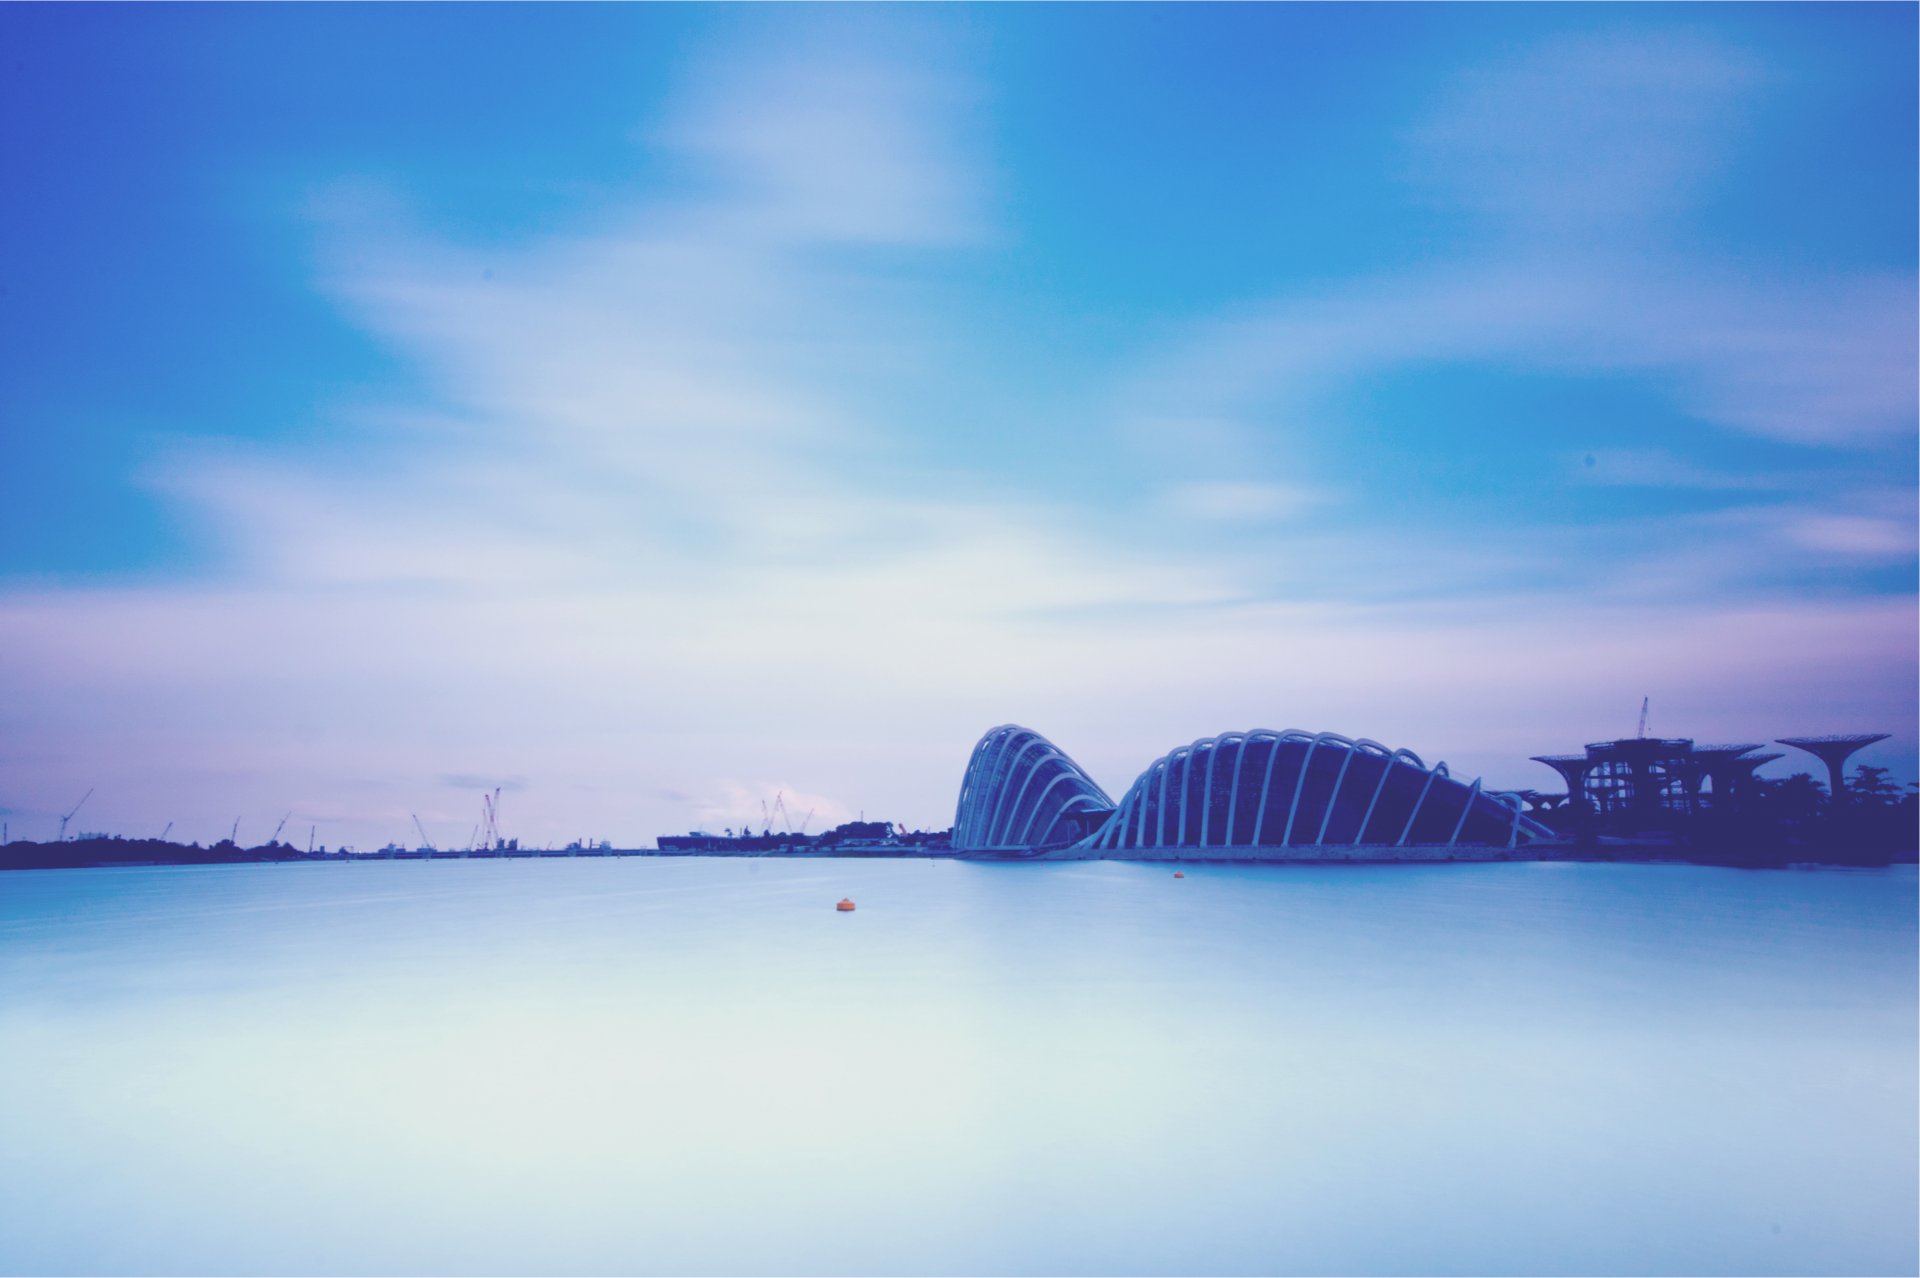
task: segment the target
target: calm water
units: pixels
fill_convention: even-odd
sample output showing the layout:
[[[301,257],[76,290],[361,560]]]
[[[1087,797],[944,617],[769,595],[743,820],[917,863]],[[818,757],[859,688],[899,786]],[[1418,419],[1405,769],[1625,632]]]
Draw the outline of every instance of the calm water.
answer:
[[[1914,1273],[1916,1266],[1916,882],[1913,870],[1781,872],[1587,865],[1191,868],[1177,881],[1166,866],[632,859],[49,871],[0,874],[0,1270],[55,1273],[1134,1272]]]

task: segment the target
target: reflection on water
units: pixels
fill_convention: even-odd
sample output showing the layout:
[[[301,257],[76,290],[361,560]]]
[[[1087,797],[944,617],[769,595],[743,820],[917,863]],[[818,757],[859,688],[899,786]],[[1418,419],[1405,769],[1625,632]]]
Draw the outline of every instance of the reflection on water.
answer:
[[[1146,865],[628,859],[431,862],[29,872],[0,875],[0,1268],[10,1272],[1912,1273],[1916,1267],[1916,884],[1913,870],[1759,872],[1656,866],[1219,867]]]

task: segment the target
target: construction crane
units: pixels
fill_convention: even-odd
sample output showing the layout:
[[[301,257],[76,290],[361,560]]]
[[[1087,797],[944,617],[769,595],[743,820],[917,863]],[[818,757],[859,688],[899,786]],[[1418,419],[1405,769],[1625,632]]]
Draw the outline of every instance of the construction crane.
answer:
[[[417,814],[410,814],[422,841],[422,845],[427,851],[432,852],[437,850],[425,830]]]
[[[501,787],[495,787],[490,795],[483,793],[483,821],[481,833],[481,847],[488,851],[498,850],[500,842],[499,809]]]
[[[158,841],[163,842],[166,840],[167,836],[171,829],[173,822],[169,821],[163,829],[162,833],[159,837]]]
[[[807,814],[801,821],[797,832],[804,835],[808,824],[817,809],[811,807]]]
[[[784,826],[789,834],[793,833],[790,815],[784,803],[784,791],[777,791],[772,811],[780,816]]]
[[[307,849],[309,856],[313,853],[315,834],[318,826],[310,824],[310,828],[309,843]]]
[[[70,821],[95,790],[91,786],[86,793],[60,820],[58,842],[64,842],[66,838],[66,832]]]
[[[269,846],[277,844],[280,836],[292,814],[290,810],[276,827],[273,835],[268,842]]]
[[[1637,735],[1640,739],[1644,739],[1647,734],[1649,705],[1650,698],[1643,696],[1643,703],[1640,712]]]
[[[229,842],[238,848],[237,839],[237,829],[239,818],[237,816],[230,832]]]

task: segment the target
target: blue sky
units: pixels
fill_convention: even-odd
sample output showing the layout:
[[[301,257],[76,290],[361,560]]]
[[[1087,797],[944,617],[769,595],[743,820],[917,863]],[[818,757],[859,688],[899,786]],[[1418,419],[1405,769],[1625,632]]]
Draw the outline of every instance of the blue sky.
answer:
[[[508,832],[620,839],[736,823],[781,789],[821,811],[944,826],[972,739],[1008,719],[1050,734],[1117,794],[1151,757],[1194,736],[1250,726],[1326,728],[1404,745],[1505,786],[1551,783],[1525,756],[1628,732],[1646,695],[1657,731],[1716,741],[1865,728],[1897,734],[1867,758],[1912,776],[1915,752],[1915,13],[1909,6],[155,7],[7,5],[0,16],[0,392],[0,723],[10,821],[30,835],[92,784],[99,828],[211,836],[291,810],[339,843],[402,838],[417,811],[451,841],[477,818],[479,781],[509,785]]]

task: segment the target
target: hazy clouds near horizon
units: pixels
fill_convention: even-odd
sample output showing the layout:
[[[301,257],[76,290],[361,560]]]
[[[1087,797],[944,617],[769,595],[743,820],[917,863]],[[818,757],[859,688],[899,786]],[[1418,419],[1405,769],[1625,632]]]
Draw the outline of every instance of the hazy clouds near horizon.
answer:
[[[1913,775],[1915,748],[1915,18],[1911,9],[1210,9],[5,10],[0,26],[28,55],[0,95],[11,172],[0,206],[9,278],[0,302],[0,439],[15,480],[0,519],[0,733],[14,833],[41,837],[90,785],[89,830],[263,837],[286,810],[330,843],[411,839],[413,813],[452,844],[478,819],[477,789],[505,785],[505,831],[538,842],[741,825],[778,791],[818,826],[865,815],[943,826],[972,740],[1008,719],[1045,731],[1117,794],[1154,755],[1199,735],[1263,725],[1365,734],[1507,786],[1554,784],[1527,756],[1631,732],[1644,695],[1657,733],[1740,741],[1850,729],[1896,734],[1864,759]]]

